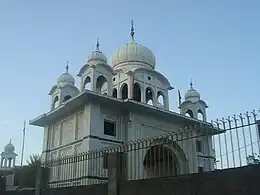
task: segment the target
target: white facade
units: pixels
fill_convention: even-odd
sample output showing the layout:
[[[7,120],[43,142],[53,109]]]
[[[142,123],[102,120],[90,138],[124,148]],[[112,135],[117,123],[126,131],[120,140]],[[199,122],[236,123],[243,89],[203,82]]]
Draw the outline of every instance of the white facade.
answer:
[[[51,111],[29,122],[33,125],[44,127],[43,154],[43,160],[50,159],[54,159],[81,152],[91,151],[115,144],[128,143],[129,141],[152,136],[158,136],[167,133],[181,133],[183,125],[196,124],[201,124],[210,125],[206,122],[206,103],[200,99],[199,93],[194,90],[192,86],[186,95],[185,100],[180,106],[180,114],[169,111],[169,100],[168,91],[173,89],[166,77],[155,70],[156,60],[154,55],[151,50],[135,42],[134,37],[133,26],[131,32],[131,40],[125,45],[117,49],[112,55],[111,65],[108,64],[106,56],[100,50],[98,41],[96,50],[89,55],[87,62],[80,70],[78,74],[80,81],[79,90],[75,85],[75,81],[72,75],[68,74],[68,67],[48,94],[52,96]],[[196,139],[191,139],[180,145],[176,145],[177,150],[169,146],[178,158],[180,166],[180,173],[197,172],[199,167],[203,167],[204,170],[211,170],[215,167],[212,158],[203,158],[212,154],[212,148],[211,137],[207,137],[202,140],[197,139],[202,145],[204,151],[196,152]],[[138,158],[135,163],[143,164],[147,150],[139,150]],[[203,117],[203,121],[197,120],[197,113],[202,111]],[[113,129],[113,132],[105,132],[108,126]],[[189,114],[192,110],[192,117],[183,116],[188,112]],[[127,160],[132,159],[130,152]],[[89,166],[88,171],[95,170]],[[139,174],[139,178],[144,177]]]

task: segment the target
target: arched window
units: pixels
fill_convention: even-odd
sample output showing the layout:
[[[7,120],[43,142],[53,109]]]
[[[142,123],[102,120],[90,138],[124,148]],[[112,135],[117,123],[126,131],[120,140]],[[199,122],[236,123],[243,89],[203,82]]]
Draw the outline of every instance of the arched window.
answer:
[[[197,113],[197,118],[198,120],[202,120],[203,121],[204,120],[204,116],[202,111],[199,109]]]
[[[141,102],[141,91],[140,87],[138,83],[136,83],[135,82],[134,87],[133,91],[134,89],[133,94],[133,100],[140,102]]]
[[[63,103],[64,102],[70,99],[72,97],[70,95],[66,95],[63,99]]]
[[[128,98],[128,87],[126,83],[124,83],[121,89],[121,96],[123,100]]]
[[[146,103],[150,105],[153,105],[153,92],[151,88],[149,87],[147,87],[146,90]]]
[[[91,78],[88,76],[87,76],[84,81],[84,89],[87,90],[91,90]]]
[[[117,89],[114,88],[112,93],[112,97],[118,98],[117,97]]]
[[[107,79],[103,76],[99,76],[97,79],[96,86],[96,90],[97,92],[102,94],[107,93]]]
[[[185,116],[187,116],[193,118],[194,118],[194,116],[192,110],[187,110],[185,114]]]
[[[53,109],[57,108],[59,104],[59,98],[60,97],[56,96],[53,101]]]
[[[163,92],[159,91],[157,93],[157,100],[160,105],[164,106],[164,96]]]

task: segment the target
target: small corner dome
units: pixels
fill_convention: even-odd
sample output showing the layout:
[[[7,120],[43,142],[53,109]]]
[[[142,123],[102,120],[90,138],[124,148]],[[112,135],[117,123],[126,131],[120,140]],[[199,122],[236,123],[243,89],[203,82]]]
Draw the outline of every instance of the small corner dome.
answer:
[[[192,84],[191,82],[191,87],[187,92],[185,95],[185,100],[195,99],[199,100],[200,98],[200,93],[193,88]]]
[[[107,63],[107,58],[102,52],[97,50],[97,51],[92,52],[88,57],[88,62],[92,61],[93,60],[97,61],[101,61],[105,63]]]
[[[155,69],[156,61],[156,59],[152,51],[148,48],[142,45],[137,43],[133,40],[130,41],[130,42],[115,50],[112,55],[111,60],[111,64],[114,69],[117,65],[118,65],[129,62],[137,62],[145,64],[146,66],[150,68]]]
[[[11,142],[7,144],[4,149],[6,153],[13,153],[15,151],[15,147],[14,146]]]
[[[69,83],[73,85],[75,84],[75,80],[73,76],[67,72],[63,73],[58,79],[57,82],[60,83]]]

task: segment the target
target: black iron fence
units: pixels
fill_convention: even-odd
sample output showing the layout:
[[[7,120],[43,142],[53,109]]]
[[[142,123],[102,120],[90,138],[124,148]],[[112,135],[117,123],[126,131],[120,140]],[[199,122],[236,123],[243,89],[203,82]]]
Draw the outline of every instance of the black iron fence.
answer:
[[[199,172],[212,171],[220,169],[239,167],[258,162],[258,156],[260,153],[260,148],[258,123],[258,119],[260,112],[253,111],[214,121],[211,125],[194,125],[176,130],[177,133],[168,133],[160,136],[144,138],[130,142],[126,144],[116,144],[109,147],[98,150],[65,157],[60,159],[55,159],[42,164],[49,169],[48,179],[48,184],[51,188],[72,186],[89,185],[107,182],[108,174],[108,156],[112,153],[117,152],[121,154],[121,165],[120,169],[122,176],[121,178],[125,180],[133,180],[157,177],[166,177]]]

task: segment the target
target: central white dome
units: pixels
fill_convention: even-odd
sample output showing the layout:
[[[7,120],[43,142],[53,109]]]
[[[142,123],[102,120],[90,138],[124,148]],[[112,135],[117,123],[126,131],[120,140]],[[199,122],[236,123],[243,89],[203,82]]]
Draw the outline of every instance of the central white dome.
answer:
[[[137,43],[132,39],[130,42],[117,49],[113,53],[111,60],[111,64],[113,67],[114,68],[120,65],[131,62],[137,62],[149,68],[150,68],[154,69],[156,64],[156,60],[154,55],[152,51],[148,48],[142,45]]]

